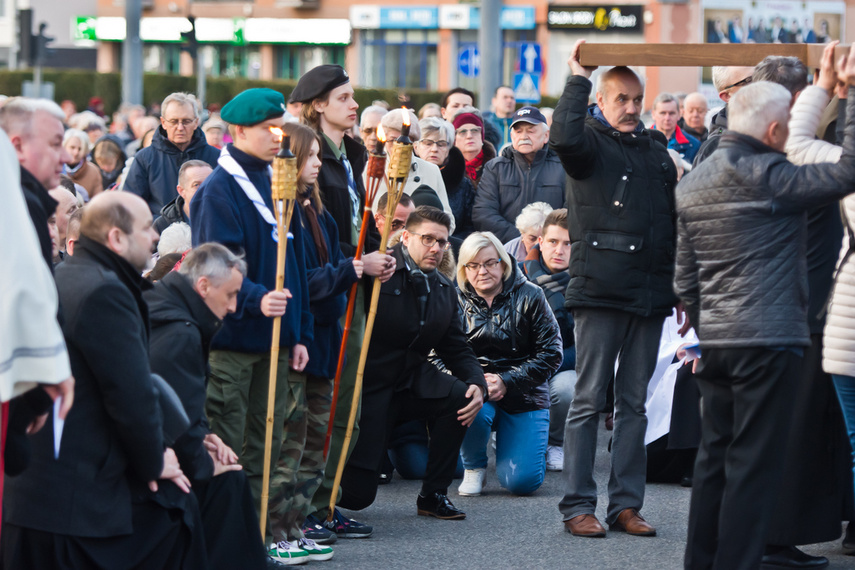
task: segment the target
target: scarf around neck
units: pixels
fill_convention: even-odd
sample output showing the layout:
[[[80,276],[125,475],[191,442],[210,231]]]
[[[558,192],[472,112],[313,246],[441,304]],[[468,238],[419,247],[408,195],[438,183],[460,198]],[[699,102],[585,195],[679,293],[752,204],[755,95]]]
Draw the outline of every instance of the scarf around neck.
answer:
[[[477,181],[478,177],[478,173],[483,165],[484,159],[484,153],[483,148],[476,157],[471,160],[466,161],[465,168],[467,176],[473,181]]]

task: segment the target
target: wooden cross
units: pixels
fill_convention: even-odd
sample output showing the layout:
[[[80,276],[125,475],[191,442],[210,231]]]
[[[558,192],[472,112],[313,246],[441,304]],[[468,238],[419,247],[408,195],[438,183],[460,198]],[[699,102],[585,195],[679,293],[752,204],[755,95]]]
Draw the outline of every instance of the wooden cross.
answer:
[[[768,55],[798,57],[810,68],[819,68],[825,44],[640,44],[586,43],[581,46],[580,61],[585,66],[680,66],[697,67],[706,66],[755,66]],[[848,46],[838,45],[835,51],[835,61],[850,50]]]

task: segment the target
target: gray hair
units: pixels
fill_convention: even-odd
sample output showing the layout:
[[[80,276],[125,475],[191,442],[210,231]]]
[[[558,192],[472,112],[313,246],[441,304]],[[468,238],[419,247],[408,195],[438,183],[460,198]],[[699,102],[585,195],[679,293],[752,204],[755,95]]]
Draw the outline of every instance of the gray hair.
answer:
[[[211,168],[210,164],[204,161],[196,159],[192,159],[187,161],[182,164],[179,170],[177,180],[179,185],[185,188],[186,173],[189,169],[194,168],[202,168],[206,167]]]
[[[786,88],[779,84],[766,81],[752,83],[738,91],[728,103],[728,127],[732,130],[761,140],[770,125],[776,121],[784,124],[788,123],[790,104],[792,96]]]
[[[14,97],[7,100],[0,110],[0,127],[11,137],[15,135],[29,135],[31,132],[33,116],[36,112],[44,112],[63,122],[65,118],[65,114],[59,106],[51,100],[20,97]]]
[[[483,121],[483,117],[481,111],[477,108],[473,106],[466,105],[458,109],[455,113],[454,118],[462,114],[468,113],[476,116]]]
[[[655,110],[659,104],[674,102],[677,103],[677,109],[679,113],[681,106],[680,101],[673,94],[661,92],[654,100],[652,108]]]
[[[214,286],[218,286],[227,280],[231,275],[233,269],[237,269],[242,275],[246,276],[247,266],[243,258],[234,254],[226,247],[217,243],[206,243],[198,246],[190,251],[183,260],[178,271],[189,278],[194,285],[202,277],[207,277]]]
[[[89,153],[91,145],[88,135],[84,131],[70,127],[65,133],[63,137],[63,147],[70,139],[74,138],[78,139],[81,144],[85,156]]]
[[[456,139],[455,130],[452,124],[445,120],[437,117],[428,117],[419,121],[418,123],[422,138],[435,132],[439,132],[441,136],[444,136],[450,146],[453,146]]]
[[[403,118],[400,110],[396,109],[385,114],[381,120],[381,124],[384,129],[390,129],[402,131],[403,125]],[[412,141],[418,141],[421,137],[418,119],[414,112],[406,108],[406,111],[409,115],[410,127],[409,136]]]
[[[372,114],[377,114],[381,116],[385,116],[390,111],[378,105],[370,105],[363,110],[360,116],[360,125],[364,124],[367,117]]]
[[[781,85],[788,89],[793,96],[807,86],[808,70],[804,63],[798,57],[772,56],[767,56],[762,62],[758,64],[752,76],[752,81],[770,81]]]
[[[106,123],[103,118],[92,112],[87,110],[71,115],[68,120],[69,126],[85,131],[92,126],[96,126],[106,131]]]
[[[553,211],[553,207],[549,204],[541,201],[542,202],[534,202],[525,206],[515,220],[515,227],[522,233],[526,230],[531,228],[541,230],[549,213]]]
[[[183,253],[192,248],[191,229],[187,223],[183,222],[179,222],[169,225],[161,234],[157,246],[157,251],[160,256],[164,256],[173,253]]]
[[[512,264],[513,262],[499,239],[492,232],[482,232],[476,231],[469,235],[462,243],[458,254],[457,271],[457,279],[458,285],[462,290],[468,282],[466,275],[465,265],[474,259],[482,249],[490,246],[494,247],[503,263],[503,279],[507,279],[512,273],[513,269]]]
[[[194,94],[180,92],[175,92],[167,96],[163,101],[161,105],[161,116],[163,116],[170,103],[177,103],[181,105],[190,106],[194,113],[196,119],[200,119],[200,112],[198,102]]]

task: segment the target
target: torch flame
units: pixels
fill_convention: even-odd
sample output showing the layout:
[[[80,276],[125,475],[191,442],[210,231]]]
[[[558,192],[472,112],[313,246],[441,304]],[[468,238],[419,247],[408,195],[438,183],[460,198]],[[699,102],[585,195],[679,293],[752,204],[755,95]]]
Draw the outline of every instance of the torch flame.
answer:
[[[386,135],[384,130],[382,127],[382,125],[378,125],[376,129],[376,134],[377,138],[380,142],[385,144],[386,140]]]
[[[410,116],[408,111],[406,107],[402,107],[403,125],[408,126],[410,126]]]
[[[285,134],[283,130],[277,127],[270,126],[272,127],[269,127],[270,132],[279,137],[279,142],[281,142],[284,135]]]

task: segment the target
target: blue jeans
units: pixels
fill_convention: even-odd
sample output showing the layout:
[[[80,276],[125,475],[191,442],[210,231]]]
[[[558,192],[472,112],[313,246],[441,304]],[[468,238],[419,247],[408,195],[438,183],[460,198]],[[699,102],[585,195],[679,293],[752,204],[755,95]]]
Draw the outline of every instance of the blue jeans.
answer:
[[[853,448],[855,450],[855,377],[834,374],[832,377],[840,403],[846,425],[849,438]],[[853,473],[855,473],[855,451],[853,452]]]
[[[492,402],[486,402],[472,424],[468,429],[461,448],[462,463],[466,469],[487,468],[487,447],[491,432],[496,430],[496,466],[498,479],[502,487],[516,495],[527,495],[535,492],[541,485],[545,476],[545,458],[549,429],[549,410],[545,409],[511,414],[504,411]]]

